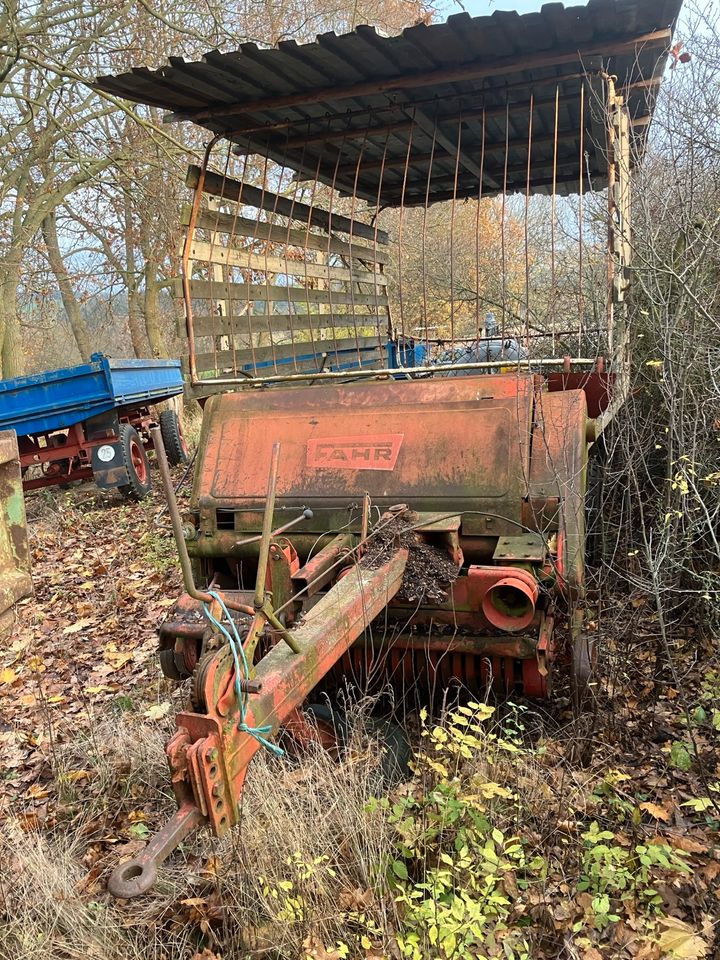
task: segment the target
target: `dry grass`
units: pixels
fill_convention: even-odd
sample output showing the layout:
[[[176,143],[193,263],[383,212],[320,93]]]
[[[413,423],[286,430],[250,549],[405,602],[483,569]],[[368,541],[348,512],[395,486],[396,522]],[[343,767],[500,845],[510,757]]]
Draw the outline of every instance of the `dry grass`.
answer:
[[[302,955],[304,943],[332,943],[348,934],[347,911],[365,910],[383,930],[395,929],[393,900],[376,899],[370,891],[389,852],[389,830],[381,814],[369,814],[366,804],[377,790],[378,743],[363,736],[364,750],[340,762],[318,747],[298,761],[261,754],[253,761],[244,797],[242,824],[228,840],[218,841],[202,833],[188,843],[161,869],[161,881],[148,897],[126,903],[114,901],[105,891],[106,877],[121,857],[135,854],[143,841],[131,838],[130,821],[140,813],[152,830],[174,811],[174,801],[169,793],[163,747],[167,731],[142,719],[122,718],[97,725],[91,733],[60,751],[55,775],[63,797],[56,829],[43,833],[26,831],[19,820],[8,822],[0,830],[0,934],[3,960],[33,960],[82,957],[104,960],[146,960],[157,957],[186,958],[209,945],[227,960],[258,951],[290,960]],[[295,898],[302,898],[302,910],[291,907]],[[79,770],[87,771],[90,777],[74,778]]]
[[[97,724],[88,734],[59,750],[54,773],[61,790],[55,827],[34,834],[20,821],[6,823],[0,830],[0,955],[3,960],[161,960],[240,960],[261,955],[279,960],[338,960],[337,944],[351,944],[350,960],[357,956],[398,957],[395,937],[404,921],[384,872],[397,853],[397,834],[388,809],[370,802],[377,793],[380,744],[368,732],[366,703],[353,710],[357,748],[339,762],[318,746],[298,760],[259,753],[247,776],[240,827],[219,842],[204,832],[191,839],[161,869],[159,884],[147,897],[123,904],[106,894],[107,875],[120,859],[136,854],[143,844],[136,825],[154,830],[174,811],[162,749],[171,721],[149,722],[141,716],[123,714]],[[533,944],[532,957],[573,956],[572,936],[556,932],[561,910],[563,922],[577,882],[582,831],[596,818],[612,829],[619,829],[614,812],[594,790],[607,774],[611,753],[600,745],[592,766],[579,768],[571,761],[572,729],[556,730],[551,738],[540,735],[536,713],[501,709],[487,723],[487,742],[469,759],[452,764],[446,782],[460,781],[470,794],[493,782],[514,793],[515,801],[488,800],[487,819],[508,838],[520,836],[528,861],[537,856],[547,863],[547,872],[533,875],[530,886],[519,894],[520,914],[533,921],[519,932]],[[433,777],[422,763],[412,782],[394,787],[394,799],[421,797],[433,788]],[[517,753],[494,749],[495,739],[516,731],[516,743],[523,743],[522,723],[535,729]],[[371,952],[351,949],[369,928],[376,931]]]

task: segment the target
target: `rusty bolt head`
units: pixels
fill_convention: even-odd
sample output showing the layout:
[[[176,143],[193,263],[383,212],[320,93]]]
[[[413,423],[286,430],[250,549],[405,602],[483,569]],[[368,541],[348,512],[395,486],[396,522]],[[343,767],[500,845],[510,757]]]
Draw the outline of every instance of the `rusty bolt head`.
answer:
[[[217,797],[221,796],[222,792],[222,786],[219,784],[215,784],[212,789],[212,792],[213,796]]]
[[[206,753],[206,760],[211,763],[217,761],[219,755],[217,748],[213,748]]]

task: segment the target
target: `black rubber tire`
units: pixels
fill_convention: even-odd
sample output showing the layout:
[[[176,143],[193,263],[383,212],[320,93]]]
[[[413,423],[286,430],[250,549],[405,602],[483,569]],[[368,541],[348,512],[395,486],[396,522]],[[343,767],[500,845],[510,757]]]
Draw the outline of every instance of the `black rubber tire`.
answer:
[[[161,670],[163,674],[166,678],[178,681],[185,679],[190,675],[187,671],[179,668],[174,648],[167,648],[159,651],[159,658]]]
[[[382,750],[378,772],[378,789],[385,789],[402,782],[409,777],[409,764],[412,757],[411,747],[403,727],[391,719],[368,717],[367,722],[367,732],[378,739]],[[334,709],[328,704],[313,703],[303,706],[304,713],[312,715],[316,720],[329,724],[335,732],[339,743],[347,747],[349,743],[351,733],[345,713],[339,709]]]
[[[605,476],[607,467],[607,458],[604,441],[601,437],[591,452],[587,467],[587,482],[585,516],[585,561],[587,566],[596,570],[601,566],[604,554],[604,527],[603,520]]]
[[[189,459],[189,450],[183,436],[179,418],[174,410],[166,410],[160,413],[159,423],[168,461],[171,466],[187,463]]]
[[[128,472],[129,482],[118,487],[119,491],[130,499],[141,500],[149,494],[152,488],[152,481],[150,473],[150,465],[142,442],[135,428],[127,423],[120,423],[119,438],[121,443],[122,461]]]

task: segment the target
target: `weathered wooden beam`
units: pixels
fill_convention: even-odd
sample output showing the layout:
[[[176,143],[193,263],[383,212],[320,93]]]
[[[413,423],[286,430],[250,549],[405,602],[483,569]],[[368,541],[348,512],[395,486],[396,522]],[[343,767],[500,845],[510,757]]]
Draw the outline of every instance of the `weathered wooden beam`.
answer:
[[[350,259],[355,259],[368,263],[389,263],[390,257],[388,253],[376,247],[372,247],[352,241],[342,241],[326,234],[322,235],[312,233],[305,229],[296,229],[232,214],[218,213],[211,211],[201,211],[196,222],[196,228],[225,234],[260,240],[335,254]],[[181,210],[181,223],[186,226],[190,223],[191,208],[188,204]]]
[[[336,361],[336,353],[345,354],[338,359],[348,362],[357,357],[358,351],[362,351],[361,356],[365,360],[379,359],[385,355],[385,342],[379,333],[369,337],[351,337],[338,340],[333,339],[309,341],[255,348],[245,347],[240,349],[201,353],[196,355],[197,369],[203,371],[212,370],[222,367],[254,367],[260,363],[275,367],[275,363],[281,364],[282,368],[292,370],[296,363],[303,370],[308,363],[315,369],[322,369],[324,358],[331,365]]]
[[[384,287],[388,284],[386,277],[379,272],[366,270],[359,268],[336,267],[293,258],[255,252],[246,249],[194,240],[191,246],[190,255],[192,260],[250,269],[254,271],[301,278],[319,279],[327,282],[338,281],[345,283],[366,283]]]
[[[248,204],[264,211],[274,213],[321,228],[327,231],[336,231],[385,244],[389,241],[388,234],[360,221],[348,218],[342,215],[305,204],[266,190],[222,176],[212,171],[206,171],[203,186],[203,192],[230,201]],[[201,177],[201,168],[194,164],[189,166],[185,184],[192,189],[196,189]]]
[[[290,336],[292,331],[312,331],[317,334],[321,331],[339,328],[359,328],[374,327],[386,331],[388,323],[387,314],[325,313],[307,313],[289,314],[246,314],[223,316],[205,315],[193,316],[193,331],[196,338],[208,336],[247,336],[259,333],[286,334]],[[183,322],[183,336],[185,331]]]
[[[388,305],[388,297],[376,293],[342,292],[293,286],[284,287],[269,284],[225,283],[192,279],[189,283],[191,297],[195,299],[285,302],[315,304],[354,305],[384,307]],[[172,283],[175,296],[182,296],[182,281],[178,279]]]

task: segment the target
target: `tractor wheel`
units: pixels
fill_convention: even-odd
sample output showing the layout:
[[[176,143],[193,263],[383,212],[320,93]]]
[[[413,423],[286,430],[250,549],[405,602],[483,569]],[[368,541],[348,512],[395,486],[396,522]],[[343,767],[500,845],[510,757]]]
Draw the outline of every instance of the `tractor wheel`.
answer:
[[[122,461],[127,470],[129,482],[119,487],[120,492],[131,499],[140,500],[150,493],[152,485],[149,462],[141,440],[135,428],[127,423],[121,423],[119,433],[122,452]]]
[[[179,419],[174,410],[167,410],[160,413],[159,423],[168,461],[171,466],[175,466],[186,463],[189,459],[189,450],[183,435]]]

